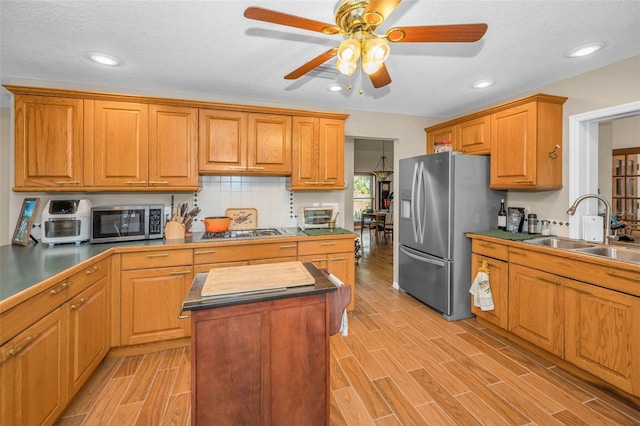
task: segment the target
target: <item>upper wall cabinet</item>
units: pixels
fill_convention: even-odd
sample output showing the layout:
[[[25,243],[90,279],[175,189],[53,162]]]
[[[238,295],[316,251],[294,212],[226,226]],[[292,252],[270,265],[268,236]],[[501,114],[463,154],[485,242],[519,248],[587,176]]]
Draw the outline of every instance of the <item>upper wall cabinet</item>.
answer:
[[[253,113],[205,109],[200,109],[199,147],[199,172],[205,174],[244,174],[291,175],[291,117],[286,115]]]
[[[70,191],[83,186],[83,99],[16,95],[15,103],[15,190],[34,188],[48,190]]]
[[[427,128],[427,153],[433,152],[433,143],[450,137],[454,150],[468,154],[491,154],[491,188],[505,190],[543,190],[560,189],[562,185],[562,106],[568,98],[541,94],[538,94],[494,107]]]
[[[313,117],[293,117],[293,162],[292,173],[288,185],[291,190],[344,190],[344,120]]]

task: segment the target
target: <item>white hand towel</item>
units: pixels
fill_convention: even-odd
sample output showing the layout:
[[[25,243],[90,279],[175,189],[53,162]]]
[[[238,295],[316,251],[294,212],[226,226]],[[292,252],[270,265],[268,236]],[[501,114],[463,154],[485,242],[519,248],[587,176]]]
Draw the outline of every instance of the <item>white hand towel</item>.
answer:
[[[348,334],[348,324],[347,309],[345,308],[342,315],[342,318],[340,331],[343,336],[347,336]],[[334,275],[333,274],[329,274],[328,278],[332,283],[338,287],[343,286],[344,284],[341,280]]]
[[[470,292],[474,297],[474,306],[479,307],[483,311],[494,310],[494,305],[489,280],[489,274],[479,270],[470,288]]]

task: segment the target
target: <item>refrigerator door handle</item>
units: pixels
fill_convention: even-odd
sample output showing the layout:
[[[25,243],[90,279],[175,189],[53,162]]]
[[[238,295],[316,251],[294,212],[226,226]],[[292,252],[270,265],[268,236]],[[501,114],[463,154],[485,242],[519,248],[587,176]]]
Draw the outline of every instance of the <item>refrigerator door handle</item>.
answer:
[[[417,228],[416,219],[417,215],[415,211],[417,207],[416,192],[417,177],[418,167],[418,163],[415,163],[413,172],[411,192],[411,200],[410,213],[412,229],[414,237],[414,242],[418,243],[418,232]]]
[[[400,251],[412,258],[421,262],[433,264],[439,266],[444,266],[446,262],[442,261],[435,260],[428,258],[426,258],[422,256],[414,254],[410,251],[403,247],[400,247]]]
[[[425,185],[426,185],[424,177],[425,171],[424,164],[421,160],[417,173],[417,179],[416,210],[417,223],[416,232],[416,240],[420,245],[424,244],[424,238],[426,223],[426,219],[425,215],[426,209],[424,205],[423,206],[424,201],[422,199],[421,195],[424,194]]]

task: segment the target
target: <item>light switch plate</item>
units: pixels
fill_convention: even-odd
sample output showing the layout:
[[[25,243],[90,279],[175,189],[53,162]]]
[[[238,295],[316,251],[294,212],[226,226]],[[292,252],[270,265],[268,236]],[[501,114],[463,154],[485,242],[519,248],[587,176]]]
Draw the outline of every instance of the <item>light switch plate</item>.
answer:
[[[582,216],[582,239],[586,241],[592,242],[603,243],[603,218],[600,216],[587,216]]]

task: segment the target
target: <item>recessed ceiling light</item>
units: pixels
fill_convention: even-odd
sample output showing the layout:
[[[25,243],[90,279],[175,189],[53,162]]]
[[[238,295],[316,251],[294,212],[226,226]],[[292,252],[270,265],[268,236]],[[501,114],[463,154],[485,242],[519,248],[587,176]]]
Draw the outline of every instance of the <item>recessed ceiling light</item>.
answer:
[[[90,53],[89,58],[93,61],[100,64],[110,66],[116,66],[120,64],[120,61],[115,57],[107,54],[99,53]]]
[[[340,84],[331,84],[327,86],[327,90],[333,92],[338,92],[343,90],[344,88],[344,86]]]
[[[594,53],[598,51],[604,47],[604,43],[596,42],[580,46],[570,50],[566,54],[567,57],[574,58],[583,57]]]
[[[474,88],[478,89],[487,88],[494,85],[495,83],[495,81],[490,79],[483,79],[485,80],[480,80],[475,82],[472,86]]]

